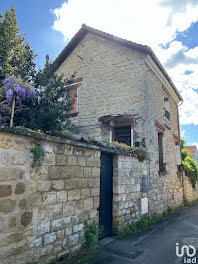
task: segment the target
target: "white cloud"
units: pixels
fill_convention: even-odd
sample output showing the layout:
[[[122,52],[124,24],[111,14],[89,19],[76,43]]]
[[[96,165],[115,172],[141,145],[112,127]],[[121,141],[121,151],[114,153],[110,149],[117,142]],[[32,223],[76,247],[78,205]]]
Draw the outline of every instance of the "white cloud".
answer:
[[[194,101],[198,95],[192,88],[198,88],[198,86],[180,83],[181,82],[192,83],[198,84],[198,47],[189,50],[178,41],[173,41],[176,34],[189,28],[192,23],[198,21],[198,0],[140,0],[138,1],[132,0],[70,0],[67,3],[63,3],[61,7],[54,10],[55,18],[53,28],[61,32],[67,41],[77,32],[83,23],[87,25],[129,40],[139,43],[151,46],[154,51],[162,63],[167,66],[167,70],[172,79],[180,82],[174,82],[185,100],[183,104],[180,108],[180,123],[185,124],[193,123],[198,125],[198,99]],[[163,49],[158,45],[161,43],[165,44],[170,42],[169,49]],[[183,74],[186,70],[190,70],[194,72],[189,75]]]

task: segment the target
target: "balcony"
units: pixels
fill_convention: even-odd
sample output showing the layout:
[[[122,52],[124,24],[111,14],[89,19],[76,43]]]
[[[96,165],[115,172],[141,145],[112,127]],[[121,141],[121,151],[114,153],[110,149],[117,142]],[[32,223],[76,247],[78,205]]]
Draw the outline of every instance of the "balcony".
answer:
[[[170,119],[170,114],[167,109],[164,108],[164,115],[169,121]]]

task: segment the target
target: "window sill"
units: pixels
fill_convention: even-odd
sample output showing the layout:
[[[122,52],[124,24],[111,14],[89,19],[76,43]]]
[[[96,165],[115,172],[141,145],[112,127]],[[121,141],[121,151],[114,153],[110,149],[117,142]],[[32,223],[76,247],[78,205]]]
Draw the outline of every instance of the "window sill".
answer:
[[[67,116],[77,116],[79,112],[74,112],[76,113],[68,113]]]

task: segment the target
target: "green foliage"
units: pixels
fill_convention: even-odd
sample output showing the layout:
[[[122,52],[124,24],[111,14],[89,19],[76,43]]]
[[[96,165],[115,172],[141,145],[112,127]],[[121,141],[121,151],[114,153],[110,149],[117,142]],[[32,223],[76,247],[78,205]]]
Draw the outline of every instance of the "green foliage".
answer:
[[[96,243],[97,243],[99,235],[101,234],[103,229],[101,228],[103,227],[99,227],[94,223],[90,224],[89,225],[87,221],[84,222],[85,232],[85,243],[87,248],[93,248]]]
[[[181,155],[183,161],[186,157],[190,156],[189,155],[189,150],[183,148],[181,152]]]
[[[154,214],[150,217],[144,217],[140,220],[132,223],[123,228],[123,230],[118,233],[118,238],[122,239],[129,235],[133,235],[139,232],[141,232],[145,231],[148,227],[149,225],[157,223],[165,219],[170,215],[171,215],[176,212],[181,210],[185,207],[184,206],[182,203],[181,205],[177,206],[174,208],[168,207],[166,211],[165,209],[162,214]]]
[[[147,153],[141,148],[128,146],[127,144],[116,141],[113,141],[112,144],[114,144],[116,147],[121,148],[132,153],[136,154],[138,158],[139,161],[144,161],[147,157]]]
[[[33,102],[25,102],[28,109],[19,114],[15,116],[15,125],[20,126],[27,127],[34,130],[40,130],[46,133],[55,135],[57,131],[61,131],[66,129],[71,131],[75,131],[75,127],[71,125],[69,118],[66,112],[72,109],[73,100],[70,100],[68,96],[68,90],[65,86],[70,80],[65,80],[62,76],[58,76],[54,71],[55,69],[53,64],[47,63],[43,70],[39,70],[36,76],[33,84],[37,92],[37,99]]]
[[[42,147],[41,148],[41,143],[40,141],[36,141],[35,144],[34,148],[33,148],[30,150],[33,155],[33,162],[32,167],[39,166],[41,165],[41,159],[44,155],[44,151]]]
[[[24,81],[31,81],[34,76],[35,72],[35,66],[34,59],[36,56],[33,51],[30,47],[23,34],[20,34],[20,28],[17,27],[17,23],[14,5],[9,10],[7,9],[4,16],[4,18],[0,11],[0,67],[1,65],[0,74],[0,88],[2,85],[2,81],[9,76],[14,75],[20,75]]]
[[[184,159],[183,163],[186,176],[188,176],[190,180],[193,187],[195,187],[196,184],[198,180],[198,168],[197,163],[193,159],[188,156]]]
[[[185,139],[181,138],[180,142],[181,148],[182,150],[184,148],[185,144]]]

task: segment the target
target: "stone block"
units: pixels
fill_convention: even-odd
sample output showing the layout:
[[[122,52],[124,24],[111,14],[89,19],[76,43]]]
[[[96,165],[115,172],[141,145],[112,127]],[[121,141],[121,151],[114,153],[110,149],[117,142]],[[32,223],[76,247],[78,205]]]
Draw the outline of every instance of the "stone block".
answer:
[[[61,229],[62,227],[63,219],[61,218],[62,219],[57,219],[52,221],[51,224],[51,231],[56,231]]]
[[[98,188],[91,188],[91,196],[99,196],[100,194],[100,189]]]
[[[6,235],[4,235],[4,236],[0,238],[0,247],[5,246],[7,246],[14,243],[17,243],[23,240],[23,233],[21,232],[15,232],[17,233],[13,233]]]
[[[96,177],[100,178],[100,168],[92,168],[92,177]]]
[[[89,177],[90,179],[91,175],[91,168],[84,168],[83,175],[83,177]]]
[[[92,219],[96,217],[97,217],[98,213],[99,212],[95,209],[91,209],[90,212],[90,219]]]
[[[79,236],[79,234],[75,234],[71,236],[69,236],[68,240],[68,244],[69,246],[73,246],[77,244],[78,244]]]
[[[37,192],[34,192],[29,195],[29,199],[28,202],[29,206],[33,206],[36,207],[40,206],[42,198],[42,195],[41,194]]]
[[[54,243],[53,248],[53,254],[56,254],[62,250],[62,241],[58,241]]]
[[[9,149],[12,145],[13,147],[13,144],[12,139],[8,136],[4,136],[0,138],[0,148],[5,149]]]
[[[81,213],[84,209],[84,205],[83,200],[80,200],[76,203],[75,208],[75,213]]]
[[[13,154],[12,163],[15,165],[24,165],[26,162],[26,158],[25,153],[18,153],[14,155]]]
[[[24,140],[19,139],[15,139],[15,149],[20,150],[22,150],[26,148],[26,145]]]
[[[6,199],[4,200],[0,200],[0,212],[5,213],[9,213],[13,211],[15,207],[16,203],[17,202],[10,199]]]
[[[79,225],[75,225],[73,228],[73,233],[77,233],[78,232],[83,231],[84,227],[84,225],[82,224],[77,224]]]
[[[67,202],[67,203],[63,205],[63,213],[65,216],[69,216],[73,214],[74,214],[75,210],[75,202]]]
[[[80,200],[81,196],[81,193],[79,189],[72,189],[74,190],[69,190],[68,193],[68,200],[71,201],[76,200]]]
[[[38,184],[38,188],[37,186],[38,191],[43,192],[45,192],[50,191],[51,187],[51,181],[50,181],[44,180],[46,181],[39,181]]]
[[[77,188],[78,183],[78,179],[74,178],[76,179],[71,178],[70,179],[66,179],[65,182],[65,189],[67,190]]]
[[[61,179],[63,172],[63,168],[59,167],[50,167],[49,170],[49,175],[50,179]]]
[[[84,198],[90,197],[90,189],[89,188],[88,188],[81,189],[81,193],[83,199]]]
[[[83,177],[83,167],[75,167],[73,173],[74,171],[73,176],[78,178],[79,177]]]
[[[35,248],[41,248],[42,247],[42,243],[43,241],[42,237],[38,237],[40,238],[35,239],[32,244],[32,247]]]
[[[75,166],[77,163],[77,157],[72,156],[68,156],[68,162],[67,160],[68,166]]]
[[[78,157],[77,160],[77,165],[81,166],[85,166],[86,164],[86,158],[84,157]]]
[[[82,149],[81,148],[77,148],[75,147],[73,151],[73,155],[78,156],[82,156]]]
[[[55,165],[56,163],[55,155],[56,154],[52,153],[45,152],[43,160],[43,163],[47,165]]]
[[[29,225],[31,223],[33,214],[32,212],[25,212],[23,213],[22,213],[20,221],[21,225],[25,227]]]
[[[16,226],[16,220],[17,222],[16,216],[10,216],[8,220],[7,219],[8,223],[8,229],[14,229]]]
[[[84,202],[84,208],[86,208],[86,210],[94,209],[93,208],[93,198],[87,198],[89,199],[85,199]]]
[[[52,187],[52,189],[57,190],[63,190],[64,188],[64,181],[62,180],[55,180],[57,181],[52,181],[51,185]]]
[[[62,178],[65,179],[73,177],[74,173],[74,168],[70,167],[64,167],[63,170],[62,174]]]
[[[44,205],[55,204],[56,202],[56,196],[57,196],[55,192],[51,192],[49,193],[45,193],[43,196],[43,203]]]
[[[50,221],[44,222],[42,221],[37,227],[37,233],[38,235],[42,235],[50,232]]]
[[[88,187],[88,180],[86,179],[79,179],[77,180],[78,184],[79,189],[80,188],[84,188]]]
[[[56,165],[61,166],[67,165],[66,164],[66,160],[67,156],[63,154],[57,154],[56,157]]]
[[[89,157],[88,159],[87,157],[87,166],[90,167],[100,167],[100,159],[98,158],[93,157]]]
[[[94,150],[90,150],[90,149],[83,148],[83,156],[88,157],[94,156]]]
[[[53,243],[55,241],[57,237],[57,233],[55,232],[51,232],[53,233],[47,234],[44,236],[44,245],[47,245]]]
[[[0,168],[0,181],[4,181],[13,180],[19,179],[23,177],[24,171],[18,168]]]
[[[65,230],[65,235],[68,236],[72,235],[72,227],[67,227]]]
[[[18,183],[17,183],[15,187],[15,194],[21,194],[25,192],[25,184],[22,182]]]
[[[7,184],[3,184],[1,185],[0,186],[0,197],[9,197],[12,193],[12,186]]]
[[[95,188],[93,187],[97,188],[95,187],[100,187],[100,179],[98,178],[89,178],[88,181],[88,187],[90,187]]]
[[[67,200],[67,192],[65,191],[60,191],[58,192],[57,193],[57,202],[66,202]]]

